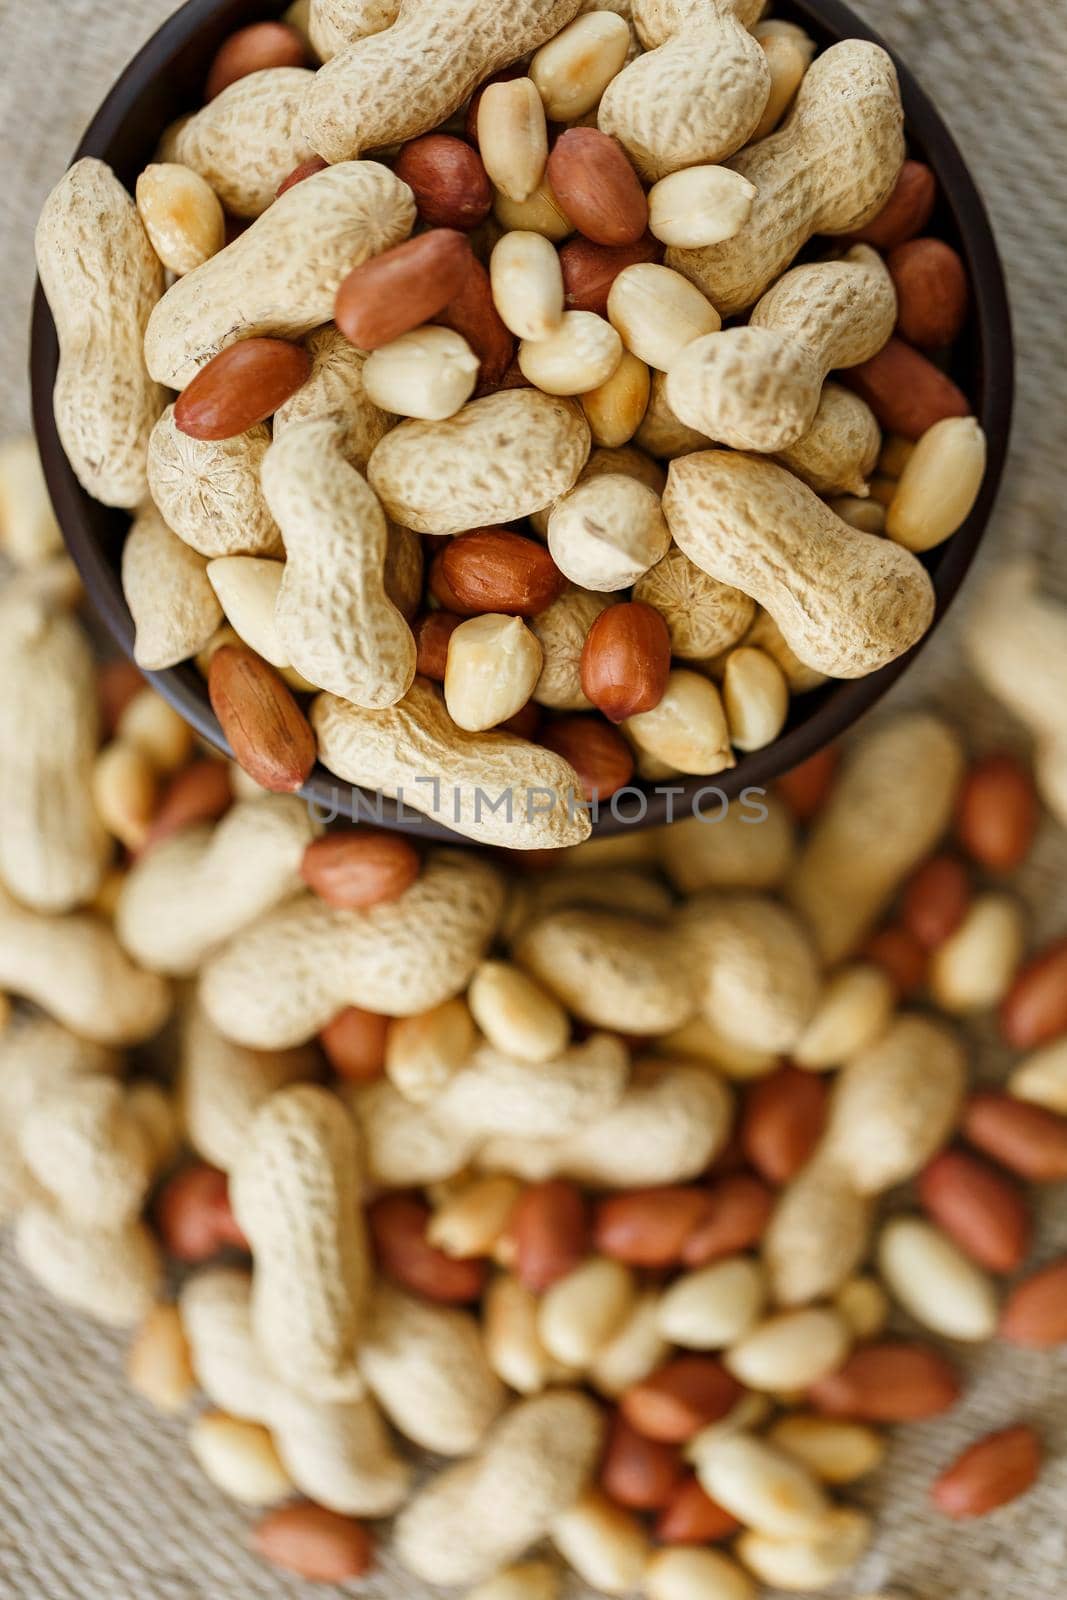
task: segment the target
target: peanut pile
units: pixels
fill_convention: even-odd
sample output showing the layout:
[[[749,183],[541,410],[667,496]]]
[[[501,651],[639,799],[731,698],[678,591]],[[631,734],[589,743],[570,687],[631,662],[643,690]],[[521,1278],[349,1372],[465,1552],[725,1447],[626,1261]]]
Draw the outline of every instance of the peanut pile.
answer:
[[[623,0],[601,7],[575,0],[299,0],[282,21],[253,24],[226,41],[206,77],[204,104],[167,130],[132,199],[105,164],[81,160],[48,199],[38,230],[38,263],[62,345],[55,414],[70,462],[90,495],[135,514],[122,562],[140,667],[161,671],[195,658],[236,760],[267,790],[297,792],[319,759],[342,783],[390,793],[479,842],[515,849],[568,848],[589,838],[588,800],[607,801],[633,782],[719,774],[780,737],[796,698],[828,680],[866,677],[913,648],[934,621],[934,587],[920,557],[957,533],[975,506],[986,473],[986,443],[970,402],[943,370],[969,318],[968,272],[953,246],[928,234],[938,197],[933,171],[907,156],[897,72],[878,45],[849,39],[821,53],[802,27],[762,15],[761,0]],[[552,798],[552,809],[511,822],[477,803],[507,787]]]
[[[1067,1261],[1032,1263],[1029,1186],[1067,1182],[1067,943],[1032,952],[1022,903],[1010,892],[1041,819],[1028,767],[1004,753],[970,761],[953,729],[924,711],[894,716],[722,816],[540,856],[431,850],[364,828],[323,833],[296,797],[265,794],[230,765],[198,753],[181,721],[124,665],[94,669],[31,449],[20,444],[2,453],[20,489],[2,541],[21,568],[0,593],[9,668],[0,803],[0,987],[10,997],[0,1035],[0,1208],[26,1269],[63,1302],[130,1335],[128,1378],[148,1405],[189,1419],[190,1448],[211,1482],[250,1511],[252,1544],[268,1562],[327,1584],[363,1576],[381,1537],[411,1575],[488,1600],[554,1600],[566,1567],[597,1592],[659,1600],[753,1600],[762,1585],[810,1594],[836,1582],[862,1557],[874,1527],[848,1490],[883,1462],[888,1428],[944,1414],[963,1392],[951,1346],[997,1339],[1037,1350],[1067,1343]],[[1028,1491],[1042,1470],[1042,1438],[1027,1417],[947,1462],[929,1493],[948,1518],[983,1517]],[[1000,1088],[973,1086],[964,1023],[994,1013],[1016,1064]],[[124,1052],[151,1042],[159,1076],[130,1079]],[[418,1451],[454,1461],[415,1487]]]

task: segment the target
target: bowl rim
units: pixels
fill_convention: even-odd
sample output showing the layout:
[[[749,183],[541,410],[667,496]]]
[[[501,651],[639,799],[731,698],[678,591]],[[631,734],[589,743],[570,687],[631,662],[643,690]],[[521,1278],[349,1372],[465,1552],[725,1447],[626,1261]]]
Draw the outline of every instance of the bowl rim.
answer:
[[[935,619],[924,638],[910,651],[873,675],[828,686],[813,712],[763,750],[742,757],[734,769],[711,778],[681,778],[670,784],[635,783],[593,818],[593,837],[609,837],[630,828],[660,825],[690,813],[700,794],[736,796],[760,790],[841,736],[880,701],[914,663],[937,630],[962,585],[986,533],[1005,471],[1014,409],[1015,365],[1012,319],[1004,268],[986,205],[948,125],[906,62],[842,0],[784,0],[782,9],[824,36],[867,39],[888,51],[899,73],[908,137],[938,176],[941,201],[965,250],[973,298],[974,343],[979,356],[976,410],[988,438],[989,460],[981,495],[968,521],[939,552],[933,577],[936,593]],[[86,492],[80,487],[59,441],[51,399],[59,360],[55,328],[39,279],[34,296],[30,352],[30,372],[34,423],[47,484],[68,549],[83,578],[90,601],[125,656],[133,658],[134,630],[118,572],[85,515]],[[238,8],[242,0],[187,0],[140,49],[107,94],[72,157],[109,159],[112,145],[146,87],[225,10]],[[340,817],[372,818],[380,826],[468,847],[476,842],[374,793],[345,784],[319,764],[301,793],[327,821]],[[232,754],[209,704],[205,682],[189,664],[144,676],[207,742],[226,755]],[[263,0],[257,11],[282,10],[281,0]]]

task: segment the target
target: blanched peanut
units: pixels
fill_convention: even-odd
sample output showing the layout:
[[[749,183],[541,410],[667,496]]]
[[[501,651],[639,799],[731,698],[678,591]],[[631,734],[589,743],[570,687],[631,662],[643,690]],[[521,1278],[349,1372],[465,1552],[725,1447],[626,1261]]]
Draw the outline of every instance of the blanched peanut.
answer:
[[[1059,1114],[1067,1116],[1067,1040],[1060,1040],[1031,1055],[1016,1068],[1009,1080],[1009,1090],[1014,1097],[1043,1107]]]
[[[605,383],[581,397],[582,406],[589,424],[595,446],[617,448],[629,442],[637,432],[648,406],[651,389],[651,376],[647,365],[627,350],[615,373]]]
[[[960,927],[932,956],[930,970],[930,988],[934,999],[942,1010],[954,1015],[964,1015],[994,1008],[1005,997],[1022,960],[1025,947],[1025,928],[1021,905],[1004,894],[990,893],[977,897]]]
[[[151,689],[146,687],[134,696],[119,717],[116,727],[117,738],[140,750],[160,775],[167,776],[177,772],[192,756],[194,737],[192,730],[176,710]]]
[[[885,532],[886,522],[886,508],[874,499],[865,500],[856,496],[846,495],[833,498],[828,502],[831,509],[844,522],[860,531],[878,536]]]
[[[666,693],[657,708],[628,718],[622,729],[641,750],[680,772],[696,775],[710,776],[735,766],[725,709],[716,686],[695,672],[677,668],[671,673]]]
[[[189,1347],[177,1308],[163,1303],[153,1307],[133,1339],[126,1359],[126,1375],[131,1387],[157,1410],[169,1416],[183,1411],[196,1390]]]
[[[558,567],[574,583],[595,592],[612,593],[633,584],[663,558],[670,545],[670,535],[657,494],[639,481],[616,472],[584,481],[557,502],[548,521],[548,547]]]
[[[782,1313],[758,1326],[732,1347],[725,1358],[726,1368],[749,1388],[770,1393],[787,1393],[806,1388],[842,1366],[851,1345],[851,1330],[838,1312],[824,1308],[811,1308]]]
[[[765,748],[779,736],[788,716],[790,695],[785,676],[778,664],[764,651],[751,647],[743,647],[731,652],[726,661],[722,692],[732,746],[745,753]]]
[[[576,396],[597,388],[611,377],[620,363],[623,352],[622,340],[610,323],[590,312],[574,311],[564,313],[557,331],[535,341],[526,340],[520,346],[518,356],[520,369],[529,382],[544,393],[560,396]]]
[[[764,1307],[767,1291],[765,1276],[758,1262],[748,1257],[739,1256],[718,1262],[678,1279],[666,1289],[658,1306],[657,1327],[663,1339],[686,1350],[717,1350],[735,1344],[752,1330]]]
[[[998,1312],[997,1299],[991,1279],[964,1254],[944,1232],[920,1218],[903,1216],[892,1219],[883,1228],[878,1247],[878,1266],[893,1295],[918,1322],[947,1338],[976,1342],[992,1338],[996,1329]]]
[[[668,1345],[659,1328],[659,1294],[654,1290],[648,1290],[638,1298],[625,1321],[611,1339],[599,1351],[589,1370],[588,1377],[594,1388],[610,1398],[617,1398],[634,1384],[641,1382],[666,1361]]]
[[[192,1453],[210,1481],[225,1494],[242,1504],[252,1506],[269,1505],[287,1498],[293,1491],[293,1485],[278,1456],[268,1430],[260,1424],[235,1418],[220,1412],[207,1412],[198,1417],[190,1430],[189,1441]]]
[[[561,243],[575,231],[574,225],[566,215],[546,176],[524,202],[513,200],[499,192],[493,206],[497,223],[507,231],[523,230],[537,232],[555,243]]]
[[[720,331],[722,325],[721,318],[714,307],[698,289],[680,274],[669,268],[645,262],[626,268],[614,281],[608,299],[608,317],[628,350],[654,368],[665,372],[685,347],[700,337]]]
[[[494,305],[508,329],[523,341],[540,341],[559,331],[562,325],[564,312],[564,285],[559,256],[551,241],[539,232],[516,230],[505,235],[494,248],[490,262],[490,275]]]
[[[540,1392],[551,1383],[562,1379],[567,1371],[547,1352],[538,1330],[538,1299],[516,1278],[506,1274],[491,1281],[484,1302],[484,1334],[487,1357],[493,1371],[512,1389],[522,1395],[532,1395]]]
[[[516,714],[531,698],[543,668],[543,653],[539,642],[521,618],[490,614],[469,619],[456,629],[449,642],[444,690],[447,709],[457,726],[473,733],[493,729]]]
[[[12,438],[0,444],[0,548],[17,569],[42,568],[63,551],[63,541],[48,492],[35,439],[28,436]]]
[[[550,1288],[542,1300],[538,1320],[538,1332],[549,1354],[566,1365],[582,1371],[591,1364],[601,1350],[617,1333],[633,1306],[636,1291],[632,1273],[619,1262],[593,1257]]]
[[[476,1030],[466,1001],[456,998],[414,1016],[396,1019],[390,1026],[386,1047],[385,1071],[389,1078],[404,1097],[415,1104],[427,1103],[436,1097],[466,1062],[474,1048]]]
[[[810,38],[798,39],[793,35],[772,33],[761,37],[757,35],[764,51],[771,76],[771,92],[763,115],[750,141],[754,143],[770,135],[778,126],[795,97],[813,57],[815,48],[814,43]]]
[[[740,174],[722,166],[698,166],[681,170],[659,181],[649,193],[650,229],[654,236],[669,246],[697,248],[722,242],[733,237],[747,223],[756,195],[756,187]]]
[[[872,1530],[871,1519],[860,1511],[850,1508],[839,1508],[829,1513],[812,1537],[774,1538],[755,1532],[745,1532],[737,1542],[737,1553],[751,1572],[765,1584],[804,1594],[821,1591],[837,1581],[859,1560],[870,1541]]]
[[[887,1028],[895,1007],[895,990],[892,980],[882,968],[871,965],[857,965],[843,968],[829,980],[814,1016],[792,1054],[796,1065],[815,1071],[835,1069],[877,1041]]]
[[[540,94],[547,119],[556,122],[574,122],[596,107],[608,84],[618,75],[625,63],[631,46],[631,32],[626,20],[605,9],[579,16],[537,52],[530,65],[530,76]]]
[[[454,1259],[465,1260],[492,1255],[500,1241],[521,1190],[517,1181],[507,1176],[493,1176],[476,1180],[452,1194],[438,1207],[429,1223],[426,1236],[429,1243]]]
[[[106,829],[127,848],[136,851],[144,846],[157,802],[157,771],[141,749],[123,741],[118,741],[105,748],[98,757],[93,772],[93,795],[98,814]]]
[[[529,201],[543,182],[548,153],[547,128],[543,102],[535,84],[527,77],[489,85],[483,93],[478,112],[478,141],[482,161],[493,184],[506,201],[521,203]]]
[[[544,1063],[557,1057],[566,1049],[572,1029],[567,1013],[557,999],[517,967],[502,961],[486,961],[476,972],[468,994],[469,1011],[491,1045],[506,1054],[527,1062]]]
[[[987,441],[980,424],[972,417],[950,417],[932,426],[919,442],[904,467],[887,513],[886,531],[892,540],[913,551],[922,552],[936,547],[956,533],[973,510],[984,480],[987,462]]]
[[[225,218],[221,203],[208,182],[191,168],[174,163],[152,164],[139,176],[136,187],[136,203],[149,238],[163,265],[179,276],[189,273],[220,252],[225,244]]]
[[[882,1436],[871,1426],[808,1414],[797,1414],[781,1418],[766,1434],[770,1441],[806,1464],[821,1481],[833,1485],[847,1485],[875,1471],[885,1457],[886,1445]]]
[[[601,1593],[610,1596],[630,1595],[640,1584],[651,1553],[650,1542],[639,1520],[598,1490],[589,1490],[575,1505],[554,1520],[550,1530],[553,1544],[582,1581]]]
[[[748,1575],[728,1556],[716,1550],[701,1548],[679,1548],[660,1549],[652,1558],[644,1574],[643,1589],[649,1600],[755,1600],[757,1590]]]
[[[774,1538],[813,1537],[831,1508],[824,1491],[810,1471],[792,1456],[761,1439],[742,1432],[701,1438],[694,1452],[698,1477],[707,1494],[749,1527]]]
[[[507,1568],[469,1592],[464,1600],[558,1600],[560,1576],[556,1569],[546,1561],[529,1561]]]
[[[283,672],[292,672],[289,656],[277,626],[275,609],[285,570],[283,562],[254,557],[235,556],[220,558],[209,563],[206,573],[228,621],[238,637],[272,666]]]
[[[368,399],[384,411],[428,421],[442,421],[456,414],[472,395],[478,383],[480,362],[468,343],[459,333],[445,327],[427,326],[413,330],[371,353],[363,368],[363,384]]]
[[[879,1281],[872,1277],[859,1276],[848,1279],[838,1290],[834,1298],[835,1307],[850,1325],[857,1340],[871,1340],[886,1328],[890,1313],[890,1302],[885,1290]]]

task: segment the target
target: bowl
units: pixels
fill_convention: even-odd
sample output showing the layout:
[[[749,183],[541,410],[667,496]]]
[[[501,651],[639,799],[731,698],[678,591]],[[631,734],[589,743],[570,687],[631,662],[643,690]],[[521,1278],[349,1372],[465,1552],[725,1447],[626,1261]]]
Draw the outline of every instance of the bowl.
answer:
[[[971,399],[989,440],[989,466],[980,499],[965,526],[950,541],[924,558],[937,591],[936,629],[962,584],[988,526],[1003,473],[1013,410],[1014,362],[1010,314],[1001,260],[984,203],[947,126],[911,71],[894,55],[901,82],[910,153],[928,162],[939,179],[940,200],[930,230],[954,244],[966,261],[973,290],[969,322],[953,353],[951,373]],[[198,104],[209,64],[220,45],[237,28],[281,14],[286,0],[189,0],[148,43],[109,92],[74,157],[97,157],[111,165],[129,189],[149,160],[166,125]],[[31,373],[35,426],[47,481],[68,548],[83,577],[88,596],[121,650],[132,659],[134,630],[120,580],[121,549],[128,517],[95,503],[80,486],[59,443],[51,401],[59,356],[54,324],[38,284],[32,326]],[[732,799],[749,789],[761,789],[839,737],[871,709],[915,662],[934,629],[922,643],[880,672],[858,681],[831,684],[793,700],[787,728],[771,746],[740,759],[736,768],[713,779],[714,788]],[[457,842],[445,828],[390,802],[352,790],[319,766],[302,793],[327,816],[372,816],[382,826]],[[629,827],[658,825],[687,812],[695,795],[709,788],[709,780],[697,778],[666,788],[638,784],[594,822],[594,834],[607,837]],[[201,676],[191,664],[149,676],[154,686],[211,745],[229,754]],[[822,48],[849,37],[885,42],[840,0],[783,0],[779,13],[804,25]]]

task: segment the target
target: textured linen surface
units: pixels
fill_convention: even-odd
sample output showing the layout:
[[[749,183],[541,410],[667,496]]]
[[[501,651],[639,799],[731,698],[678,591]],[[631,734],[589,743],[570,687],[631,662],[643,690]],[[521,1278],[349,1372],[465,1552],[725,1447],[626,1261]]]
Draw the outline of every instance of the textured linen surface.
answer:
[[[243,1550],[249,1517],[220,1498],[199,1473],[185,1444],[186,1424],[149,1415],[123,1383],[122,1341],[58,1307],[24,1277],[7,1242],[0,1251],[0,1595],[21,1600],[305,1600],[324,1592],[269,1571]],[[951,123],[989,200],[1010,272],[1020,354],[1020,399],[1012,466],[982,570],[1009,548],[1040,551],[1049,578],[1067,597],[1067,548],[1056,543],[1067,501],[1067,344],[1064,337],[1067,246],[1067,56],[1054,8],[1035,0],[856,0],[859,8],[911,62]],[[855,1497],[875,1509],[880,1526],[875,1548],[841,1594],[860,1595],[890,1588],[920,1600],[1062,1600],[1067,1588],[1067,1366],[1063,1355],[1016,1354],[990,1345],[964,1358],[975,1380],[967,1401],[946,1420],[898,1431],[886,1469]],[[174,6],[167,0],[0,0],[0,146],[6,152],[0,234],[0,433],[25,426],[28,413],[24,377],[34,219],[41,203],[115,74]],[[925,1490],[932,1476],[970,1439],[1021,1418],[1033,1418],[1044,1430],[1052,1459],[1038,1492],[982,1524],[956,1527],[928,1514]],[[977,749],[1019,735],[971,686],[959,652],[959,613],[895,697],[940,702],[964,719]],[[1026,886],[1041,930],[1049,934],[1067,923],[1067,840],[1050,825],[1043,837]],[[1067,1249],[1067,1197],[1046,1197],[1040,1258]],[[400,1600],[418,1589],[387,1561],[365,1591],[375,1600]],[[989,1039],[975,1034],[977,1069],[993,1079],[1005,1069]]]

